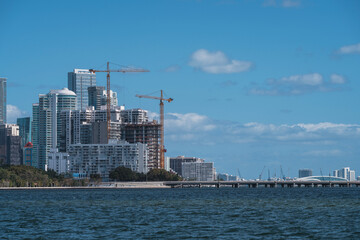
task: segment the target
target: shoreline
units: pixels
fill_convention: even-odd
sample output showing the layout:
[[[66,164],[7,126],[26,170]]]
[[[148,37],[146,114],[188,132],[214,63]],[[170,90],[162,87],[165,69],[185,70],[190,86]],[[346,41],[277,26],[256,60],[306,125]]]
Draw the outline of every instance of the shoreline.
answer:
[[[164,185],[164,182],[112,182],[110,183],[103,183],[98,185],[82,186],[69,186],[41,187],[0,187],[0,190],[45,190],[70,189],[157,189],[172,188],[169,186]]]

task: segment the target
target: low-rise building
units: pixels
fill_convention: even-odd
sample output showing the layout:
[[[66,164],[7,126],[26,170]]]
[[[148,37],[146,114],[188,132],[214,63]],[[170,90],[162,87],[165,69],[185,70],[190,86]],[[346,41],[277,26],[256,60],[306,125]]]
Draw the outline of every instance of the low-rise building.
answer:
[[[69,153],[70,172],[74,174],[90,177],[91,174],[99,174],[104,182],[105,181],[109,180],[109,172],[120,166],[123,166],[137,172],[146,173],[148,170],[147,161],[148,163],[148,151],[145,144],[139,143],[129,143],[124,141],[110,140],[108,144],[73,144],[69,146],[68,155]]]
[[[170,159],[170,168],[174,171],[180,175],[182,175],[182,164],[188,162],[204,162],[204,160],[199,158],[193,157],[177,156],[179,157],[171,158]]]
[[[182,164],[182,177],[186,179],[186,180],[203,181],[211,181],[215,180],[215,172],[214,163],[212,162],[206,163],[208,162],[185,162],[183,163]]]
[[[51,169],[58,173],[59,174],[63,174],[69,172],[69,157],[68,153],[64,152],[59,152],[58,149],[51,149],[48,155],[48,164],[47,169]]]

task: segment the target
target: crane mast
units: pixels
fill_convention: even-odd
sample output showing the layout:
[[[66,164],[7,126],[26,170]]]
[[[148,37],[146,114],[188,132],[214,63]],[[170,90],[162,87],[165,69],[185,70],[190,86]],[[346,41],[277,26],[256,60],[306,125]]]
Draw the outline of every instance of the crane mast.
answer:
[[[130,72],[149,72],[149,70],[138,68],[130,68],[130,67],[112,70],[109,66],[110,62],[107,62],[107,69],[105,70],[101,70],[89,69],[89,72],[95,73],[98,72],[106,72],[107,74],[107,118],[107,138],[108,142],[110,138],[111,120],[111,112],[110,108],[111,102],[110,89],[110,72],[119,72],[123,73]]]
[[[165,151],[164,142],[164,105],[163,101],[166,101],[170,103],[170,102],[174,100],[171,98],[165,99],[163,96],[163,90],[161,90],[161,97],[157,97],[144,95],[136,95],[136,97],[142,98],[146,98],[151,99],[160,100],[160,142],[160,168],[163,169],[164,169],[164,161],[165,157],[164,154],[166,150]]]

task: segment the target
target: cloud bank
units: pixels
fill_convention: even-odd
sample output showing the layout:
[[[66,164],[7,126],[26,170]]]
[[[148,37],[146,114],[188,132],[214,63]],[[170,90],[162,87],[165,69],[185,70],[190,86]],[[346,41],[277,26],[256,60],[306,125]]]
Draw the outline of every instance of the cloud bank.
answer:
[[[337,74],[332,74],[329,80],[325,81],[322,75],[318,73],[312,73],[308,74],[300,75],[295,75],[279,78],[281,79],[269,79],[266,81],[264,86],[256,87],[251,88],[248,93],[252,95],[267,95],[271,96],[288,95],[301,95],[310,93],[315,92],[328,92],[339,91],[344,90],[344,86],[346,83],[345,77]]]
[[[360,54],[360,43],[357,44],[344,46],[340,48],[337,52],[339,54]]]
[[[233,73],[237,73],[247,71],[253,66],[253,63],[248,61],[230,60],[222,51],[211,52],[205,49],[199,49],[192,54],[190,60],[189,65],[197,69],[207,73],[214,74],[219,74],[224,73],[228,74]]]

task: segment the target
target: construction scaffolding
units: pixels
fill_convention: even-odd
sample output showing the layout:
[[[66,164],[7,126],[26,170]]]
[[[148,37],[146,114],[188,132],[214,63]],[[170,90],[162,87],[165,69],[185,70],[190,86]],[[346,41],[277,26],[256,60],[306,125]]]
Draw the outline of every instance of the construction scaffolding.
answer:
[[[122,140],[124,140],[130,143],[136,143],[141,142],[139,143],[147,144],[148,152],[148,169],[155,169],[160,167],[160,143],[161,125],[154,121],[153,122],[149,122],[138,124],[122,124],[121,133]]]

